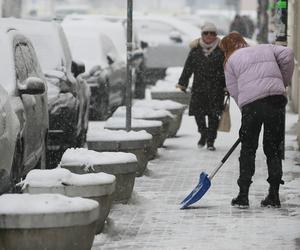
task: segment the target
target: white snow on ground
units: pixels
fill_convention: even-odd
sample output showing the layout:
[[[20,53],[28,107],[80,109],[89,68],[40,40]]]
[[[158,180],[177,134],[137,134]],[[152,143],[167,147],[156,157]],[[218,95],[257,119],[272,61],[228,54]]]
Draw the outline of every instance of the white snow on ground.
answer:
[[[300,166],[296,164],[299,157],[295,128],[298,116],[287,111],[286,128],[286,158],[283,164],[285,186],[281,186],[280,195],[282,205],[281,209],[261,208],[260,203],[267,193],[268,188],[267,177],[267,168],[261,144],[257,152],[256,163],[256,171],[250,191],[250,208],[245,210],[235,208],[230,205],[231,199],[237,195],[238,189],[236,182],[239,172],[239,146],[213,179],[211,187],[201,200],[194,204],[191,209],[181,210],[179,204],[198,182],[199,174],[203,171],[210,173],[216,167],[237,138],[240,124],[240,112],[232,99],[231,106],[232,129],[230,133],[219,133],[215,145],[217,149],[214,153],[204,148],[198,149],[196,145],[200,135],[196,131],[196,125],[193,117],[189,117],[186,111],[183,117],[182,125],[176,138],[167,138],[163,148],[159,148],[159,156],[148,163],[148,172],[142,177],[136,178],[134,192],[129,203],[125,205],[115,204],[110,212],[108,221],[102,234],[96,236],[92,250],[101,249],[197,249],[237,249],[300,249]]]

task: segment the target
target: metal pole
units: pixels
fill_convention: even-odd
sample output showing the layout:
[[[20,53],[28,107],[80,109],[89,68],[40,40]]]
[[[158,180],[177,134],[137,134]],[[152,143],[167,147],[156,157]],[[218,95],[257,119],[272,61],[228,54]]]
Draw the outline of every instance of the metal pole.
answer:
[[[275,15],[277,15],[276,32],[276,39],[275,44],[286,46],[287,46],[287,36],[288,14],[287,16],[288,10],[288,1],[286,0],[277,0],[275,10],[276,10]],[[283,123],[283,130],[282,141],[280,146],[281,152],[281,157],[284,161],[285,157],[285,133],[286,113],[286,109],[282,115]]]
[[[132,92],[131,93],[132,85],[132,69],[131,65],[132,59],[132,19],[133,5],[132,0],[127,0],[127,75],[126,96],[126,131],[130,131],[131,129],[131,120]]]

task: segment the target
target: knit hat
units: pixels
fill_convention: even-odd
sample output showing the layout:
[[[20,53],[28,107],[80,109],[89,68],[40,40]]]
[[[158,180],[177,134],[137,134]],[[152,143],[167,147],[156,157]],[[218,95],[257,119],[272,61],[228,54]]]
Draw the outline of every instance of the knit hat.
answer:
[[[204,32],[210,31],[211,32],[216,32],[217,34],[217,29],[215,25],[214,24],[209,22],[205,22],[203,26],[201,27],[201,31]]]

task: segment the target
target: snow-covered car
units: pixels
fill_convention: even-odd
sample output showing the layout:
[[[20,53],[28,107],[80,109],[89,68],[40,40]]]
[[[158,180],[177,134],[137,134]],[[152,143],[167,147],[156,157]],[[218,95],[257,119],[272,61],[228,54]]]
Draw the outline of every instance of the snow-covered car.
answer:
[[[88,118],[87,114],[89,103],[89,90],[86,82],[81,78],[79,79],[74,76],[72,70],[76,69],[76,76],[84,71],[83,67],[79,67],[75,62],[72,62],[71,53],[68,47],[67,41],[60,24],[53,22],[30,20],[11,18],[2,19],[9,25],[15,27],[28,37],[32,42],[35,49],[48,85],[48,98],[49,120],[49,133],[47,145],[48,152],[47,163],[50,168],[55,167],[60,160],[61,156],[66,149],[70,147],[79,147],[83,146],[87,130]]]
[[[12,26],[7,24],[0,18],[0,24],[1,28],[0,33],[1,54],[0,61],[0,145],[0,191],[5,192],[15,184],[33,168],[45,168],[46,162],[46,144],[48,128],[47,85],[35,52],[30,40],[23,35]]]
[[[88,21],[69,22],[65,20],[61,23],[67,37],[71,50],[74,57],[84,62],[86,69],[86,73],[82,75],[86,79],[91,90],[91,97],[89,114],[90,120],[104,120],[119,106],[124,104],[126,84],[126,65],[119,53],[112,40],[109,36],[102,32],[97,23]]]
[[[148,81],[147,83],[152,85],[159,79],[164,77],[166,67],[183,66],[189,51],[189,43],[194,39],[200,36],[200,30],[195,26],[173,17],[147,16],[134,16],[133,21],[133,25],[138,34],[139,37],[147,47],[145,51],[145,77]]]
[[[101,31],[107,35],[111,38],[122,60],[126,63],[127,59],[127,50],[126,46],[127,42],[126,33],[127,19],[123,16],[96,15],[77,15],[73,14],[66,17],[64,22],[68,22],[91,21],[96,22]],[[145,97],[145,93],[146,85],[144,79],[144,72],[145,60],[144,51],[141,45],[142,45],[136,32],[133,29],[133,35],[131,61],[133,81],[132,82],[132,89],[135,98],[142,99]]]

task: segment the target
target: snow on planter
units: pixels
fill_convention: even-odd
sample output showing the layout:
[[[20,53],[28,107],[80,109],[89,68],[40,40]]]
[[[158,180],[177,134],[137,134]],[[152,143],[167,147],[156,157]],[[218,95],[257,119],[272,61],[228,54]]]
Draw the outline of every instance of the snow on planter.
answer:
[[[144,131],[130,131],[128,132],[124,130],[115,130],[101,129],[96,127],[94,122],[94,127],[89,127],[87,135],[87,144],[89,149],[94,150],[100,152],[106,152],[104,151],[113,152],[124,152],[131,153],[135,155],[137,160],[137,176],[142,176],[146,169],[148,162],[150,151],[153,146],[152,135],[143,130]]]
[[[153,139],[152,140],[152,145],[150,149],[149,155],[150,155],[149,159],[153,159],[156,155],[158,146],[163,144],[164,139],[162,133],[162,123],[161,121],[138,119],[132,119],[131,122],[131,129],[134,131],[139,131],[144,130],[152,135]],[[112,117],[108,119],[104,125],[104,128],[114,130],[126,130],[126,117]]]
[[[174,117],[171,112],[168,111],[163,109],[156,110],[150,107],[141,107],[133,106],[132,109],[132,117],[136,119],[155,120],[161,121],[162,123],[162,135],[163,139],[162,143],[168,137],[171,123],[172,123]],[[126,107],[124,106],[119,106],[115,111],[112,116],[113,117],[126,117]],[[162,144],[158,146],[162,148]]]
[[[189,89],[188,89],[186,93],[175,87],[177,85],[173,83],[175,82],[171,82],[164,80],[158,80],[156,84],[156,85],[151,88],[151,98],[153,99],[166,100],[171,100],[184,104],[188,105],[190,101],[191,95],[191,93]]]
[[[131,153],[119,152],[98,152],[91,150],[80,148],[82,149],[76,148],[78,149],[67,149],[63,155],[61,161],[60,166],[69,170],[74,173],[79,174],[85,174],[89,172],[97,173],[102,172],[109,174],[115,175],[116,179],[116,186],[115,191],[113,194],[113,200],[117,202],[126,203],[131,196],[133,190],[137,168],[137,160],[135,155]]]
[[[19,249],[26,250],[40,249],[55,250],[63,250],[67,249],[78,250],[86,250],[91,249],[93,243],[98,215],[99,215],[98,202],[92,200],[79,197],[73,198],[57,194],[5,194],[0,196],[0,249],[4,249],[15,250]]]
[[[133,107],[149,107],[156,110],[166,110],[170,111],[173,115],[173,122],[171,122],[169,130],[169,136],[167,137],[175,137],[177,132],[179,129],[181,125],[182,118],[185,108],[186,110],[187,105],[181,104],[181,103],[170,100],[164,100],[153,99],[149,100],[138,100],[134,102]]]
[[[37,170],[39,169],[32,170],[28,173],[24,181],[19,184],[23,186],[22,190],[25,193],[35,194],[46,193],[58,193],[72,197],[81,197],[93,199],[99,203],[99,217],[97,222],[96,233],[100,233],[103,228],[111,207],[112,201],[112,195],[115,189],[116,178],[112,175],[104,173],[93,173],[81,175],[72,173],[69,169],[57,168],[56,169],[46,170]]]

